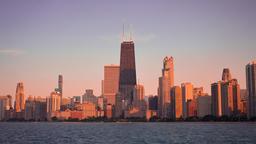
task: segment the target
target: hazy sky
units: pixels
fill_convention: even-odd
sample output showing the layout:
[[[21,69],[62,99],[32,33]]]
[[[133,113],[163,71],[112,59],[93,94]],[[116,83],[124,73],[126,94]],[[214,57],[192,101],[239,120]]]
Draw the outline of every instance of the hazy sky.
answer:
[[[24,82],[26,95],[41,96],[48,96],[57,85],[58,74],[62,74],[64,78],[64,96],[82,95],[87,88],[94,88],[96,96],[101,94],[101,81],[103,77],[103,66],[109,64],[119,64],[120,54],[120,41],[123,23],[131,24],[135,43],[135,48],[137,75],[140,83],[144,85],[146,94],[157,94],[158,78],[161,74],[162,61],[165,56],[173,56],[175,61],[175,85],[179,85],[183,82],[192,82],[196,87],[203,86],[210,94],[210,84],[221,79],[221,74],[224,67],[230,68],[232,77],[237,78],[242,88],[245,88],[245,65],[256,58],[256,0],[250,0],[128,0],[124,1],[120,0],[45,0],[38,1],[33,0],[0,0],[0,95],[15,94],[16,84],[20,81]]]

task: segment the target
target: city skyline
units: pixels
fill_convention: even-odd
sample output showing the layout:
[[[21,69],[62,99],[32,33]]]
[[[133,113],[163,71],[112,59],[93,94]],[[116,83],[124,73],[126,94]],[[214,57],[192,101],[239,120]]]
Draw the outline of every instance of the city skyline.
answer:
[[[233,77],[237,79],[242,90],[246,88],[244,66],[254,59],[256,51],[254,39],[256,35],[254,26],[256,22],[254,6],[256,2],[247,0],[243,4],[238,1],[226,2],[220,2],[214,3],[202,1],[184,3],[176,1],[163,1],[154,5],[153,2],[145,5],[138,1],[136,6],[126,1],[127,6],[123,7],[122,3],[117,2],[112,5],[105,3],[99,4],[91,2],[71,3],[65,1],[58,3],[44,4],[43,2],[39,4],[31,2],[27,5],[25,3],[0,1],[0,16],[3,21],[0,25],[0,63],[1,69],[0,76],[0,95],[15,95],[16,84],[21,81],[24,85],[26,99],[29,95],[47,97],[57,86],[57,75],[62,74],[64,78],[64,84],[63,97],[70,97],[83,94],[86,89],[93,89],[98,97],[101,93],[101,81],[104,75],[103,70],[105,65],[112,64],[119,64],[120,44],[123,23],[132,24],[132,31],[135,43],[135,50],[137,78],[144,86],[146,95],[157,95],[158,78],[161,74],[162,60],[164,56],[173,56],[175,65],[174,69],[175,75],[174,85],[180,86],[181,83],[190,82],[196,87],[203,86],[206,92],[210,94],[211,83],[221,79],[222,68],[229,68]],[[96,14],[94,9],[90,9],[88,5],[97,5],[104,10],[109,9],[114,10],[103,15]],[[137,13],[144,5],[145,13],[141,15]],[[126,12],[130,6],[134,8],[134,12]],[[113,14],[121,9],[121,7],[125,9],[118,14]],[[150,11],[153,7],[158,11]],[[150,23],[153,17],[154,22]],[[137,14],[135,18],[132,17]]]

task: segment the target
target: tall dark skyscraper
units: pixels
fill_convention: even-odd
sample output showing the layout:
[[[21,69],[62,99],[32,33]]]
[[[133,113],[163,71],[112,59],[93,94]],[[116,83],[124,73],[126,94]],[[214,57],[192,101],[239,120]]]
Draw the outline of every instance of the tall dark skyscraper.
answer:
[[[120,63],[120,67],[119,86],[119,91],[123,100],[125,100],[125,101],[127,105],[131,105],[133,100],[133,90],[136,85],[136,70],[135,61],[134,42],[132,41],[123,41],[121,44],[121,52]]]
[[[247,111],[248,118],[256,117],[256,60],[246,65],[246,83],[248,98],[248,113]]]

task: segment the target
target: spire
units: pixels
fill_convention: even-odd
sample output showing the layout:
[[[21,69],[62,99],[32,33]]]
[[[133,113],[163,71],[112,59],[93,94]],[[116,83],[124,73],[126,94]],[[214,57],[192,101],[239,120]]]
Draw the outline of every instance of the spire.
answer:
[[[122,42],[125,41],[125,24],[123,22],[123,27],[122,38]]]
[[[130,36],[129,40],[132,41],[132,32],[131,23],[129,26]]]

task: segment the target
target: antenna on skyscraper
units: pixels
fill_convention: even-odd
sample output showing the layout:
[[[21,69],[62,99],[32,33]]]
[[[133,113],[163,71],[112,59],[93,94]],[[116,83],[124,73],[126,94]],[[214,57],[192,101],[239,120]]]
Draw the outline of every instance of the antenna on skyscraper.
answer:
[[[125,31],[125,26],[123,22],[123,28],[122,37],[122,41],[125,41],[125,33],[124,35]]]
[[[132,32],[131,23],[129,26],[130,35],[130,39],[128,40],[132,41]]]

